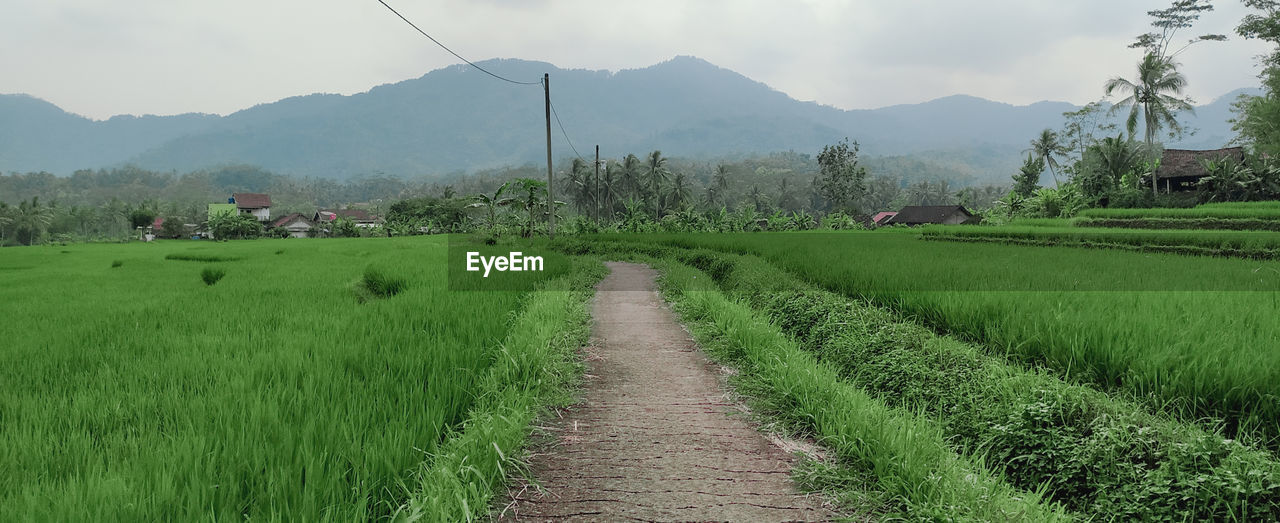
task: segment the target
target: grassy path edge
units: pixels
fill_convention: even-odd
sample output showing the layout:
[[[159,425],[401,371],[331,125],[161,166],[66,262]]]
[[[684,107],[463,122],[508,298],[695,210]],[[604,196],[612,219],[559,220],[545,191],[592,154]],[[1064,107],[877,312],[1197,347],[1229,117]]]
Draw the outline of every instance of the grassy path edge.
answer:
[[[706,274],[686,265],[659,261],[662,291],[711,357],[736,363],[745,380],[771,404],[770,415],[784,417],[781,421],[804,428],[841,459],[872,472],[876,488],[896,497],[904,508],[903,516],[913,519],[950,519],[1063,521],[1073,519],[1056,505],[1043,501],[1041,494],[1019,491],[949,449],[939,428],[924,418],[888,406],[840,378],[836,372],[796,346],[792,340],[748,306],[726,298]]]
[[[571,388],[578,375],[579,362],[575,351],[588,340],[590,319],[588,303],[593,295],[592,286],[608,272],[601,262],[593,259],[579,259],[570,275],[549,282],[540,290],[532,292],[497,353],[497,359],[484,376],[478,390],[488,391],[476,401],[461,429],[446,439],[439,450],[416,475],[416,484],[404,486],[410,492],[408,501],[399,507],[392,519],[399,521],[451,521],[483,519],[490,510],[495,491],[523,466],[518,457],[526,443],[533,421],[547,407],[571,402]]]

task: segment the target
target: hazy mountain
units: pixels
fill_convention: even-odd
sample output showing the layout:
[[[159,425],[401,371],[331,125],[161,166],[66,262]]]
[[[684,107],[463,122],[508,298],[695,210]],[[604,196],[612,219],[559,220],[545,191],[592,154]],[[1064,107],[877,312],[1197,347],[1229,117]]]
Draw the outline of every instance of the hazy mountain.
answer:
[[[380,173],[403,175],[432,174],[541,161],[546,157],[543,97],[541,86],[518,86],[498,81],[466,66],[454,66],[351,96],[313,94],[260,105],[223,117],[193,114],[164,117],[118,117],[98,122],[64,112],[51,104],[25,95],[0,95],[0,171],[46,170],[57,174],[127,162],[146,168],[185,171],[219,164],[248,163],[283,173],[335,177]],[[863,154],[877,156],[918,156],[932,163],[956,163],[954,170],[976,181],[1007,181],[1028,141],[1043,127],[1060,128],[1063,113],[1077,106],[1054,101],[1017,106],[961,95],[910,105],[848,111],[797,100],[739,74],[693,57],[679,57],[650,67],[616,72],[559,69],[547,63],[516,60],[489,60],[481,65],[510,78],[535,81],[550,72],[553,102],[561,124],[583,156],[596,143],[607,157],[662,149],[667,155],[700,157],[786,150],[811,153],[846,136],[862,143]],[[1201,131],[1183,142],[1188,146],[1219,147],[1229,139],[1229,96],[1200,108],[1192,125]],[[553,120],[553,139],[557,159],[573,155]]]

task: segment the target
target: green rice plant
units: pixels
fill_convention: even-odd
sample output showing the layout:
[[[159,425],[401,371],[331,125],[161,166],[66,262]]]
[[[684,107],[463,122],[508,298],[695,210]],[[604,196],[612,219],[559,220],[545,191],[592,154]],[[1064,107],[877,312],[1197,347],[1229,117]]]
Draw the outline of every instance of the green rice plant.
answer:
[[[113,268],[117,268],[122,266],[123,265],[123,261],[119,260],[113,260],[111,266]]]
[[[221,280],[226,274],[225,270],[221,268],[207,267],[201,271],[201,277],[206,285],[211,286]]]
[[[484,380],[527,294],[545,275],[526,274],[527,287],[481,292],[452,292],[447,287],[444,238],[439,236],[301,241],[289,248],[293,256],[267,256],[279,247],[273,242],[230,242],[219,246],[218,255],[239,258],[234,284],[209,293],[182,283],[191,279],[190,268],[138,253],[187,254],[181,242],[83,245],[74,258],[43,249],[5,250],[0,268],[30,267],[0,272],[0,340],[0,472],[0,520],[108,521],[201,520],[369,520],[389,518],[411,498],[417,473],[438,455],[484,393]],[[349,285],[371,264],[404,278],[410,291],[358,307],[351,305]],[[133,270],[103,279],[100,267],[127,257]]]
[[[1041,501],[1039,493],[1013,489],[979,465],[956,455],[948,446],[939,427],[926,418],[901,409],[892,408],[840,378],[833,369],[802,350],[775,327],[742,304],[728,299],[709,285],[711,279],[707,274],[679,264],[663,265],[662,287],[705,350],[714,357],[739,368],[739,382],[760,395],[757,404],[767,415],[821,441],[836,454],[844,465],[870,473],[875,479],[874,487],[891,495],[904,508],[898,516],[913,519],[954,519],[1050,521],[1071,519],[1054,504]]]
[[[1166,217],[1116,218],[1099,218],[1079,217],[1072,220],[1072,224],[1077,227],[1142,229],[1221,230],[1246,231],[1280,231],[1280,220],[1265,218],[1224,218],[1212,217],[1190,218]]]
[[[1192,230],[1179,231],[1056,227],[1038,227],[1016,226],[994,227],[968,226],[940,226],[921,229],[922,237],[926,239],[960,241],[985,241],[1032,245],[1057,245],[1124,249],[1181,254],[1223,256],[1260,259],[1280,259],[1280,233],[1257,231],[1214,231]]]
[[[1211,218],[1262,219],[1273,220],[1280,219],[1280,206],[1271,205],[1247,206],[1237,204],[1228,206],[1224,205],[1211,205],[1188,208],[1105,208],[1087,209],[1080,212],[1079,216],[1090,218],[1126,218],[1130,219],[1153,218]]]
[[[1045,487],[1051,498],[1083,514],[1105,514],[1119,519],[1268,520],[1280,518],[1280,464],[1274,457],[1188,424],[1179,424],[1147,414],[1138,406],[1044,374],[1018,368],[962,342],[940,336],[919,325],[897,319],[890,311],[808,286],[757,258],[694,251],[675,255],[706,266],[712,261],[732,267],[716,280],[725,289],[763,313],[804,348],[853,383],[893,407],[921,410],[940,422],[948,442],[967,453],[982,457],[1015,486],[1027,489]],[[1170,479],[1198,477],[1194,484]]]
[[[481,392],[460,430],[443,444],[433,459],[418,471],[409,498],[396,512],[397,519],[438,521],[482,519],[488,511],[495,493],[518,473],[522,464],[518,459],[534,419],[548,406],[568,406],[573,400],[571,389],[580,373],[576,350],[587,343],[590,317],[586,305],[593,294],[591,287],[605,275],[604,266],[597,260],[587,260],[569,275],[550,281],[541,289],[532,293],[477,388]]]
[[[1013,361],[1047,367],[1062,377],[1133,397],[1153,408],[1211,427],[1220,426],[1228,436],[1275,450],[1280,444],[1280,357],[1272,348],[1280,333],[1280,262],[1069,248],[921,241],[910,235],[850,232],[818,234],[700,234],[633,236],[628,238],[653,244],[757,255],[808,283],[851,298],[864,299],[984,347]],[[599,236],[599,240],[622,239],[626,236]]]
[[[370,265],[364,271],[361,282],[364,288],[374,296],[382,298],[388,298],[397,294],[404,290],[407,286],[407,282],[404,278],[391,275],[385,268],[377,267]]]
[[[242,258],[237,256],[208,254],[188,253],[172,253],[165,256],[166,260],[190,261],[203,262],[216,262],[237,261]]]

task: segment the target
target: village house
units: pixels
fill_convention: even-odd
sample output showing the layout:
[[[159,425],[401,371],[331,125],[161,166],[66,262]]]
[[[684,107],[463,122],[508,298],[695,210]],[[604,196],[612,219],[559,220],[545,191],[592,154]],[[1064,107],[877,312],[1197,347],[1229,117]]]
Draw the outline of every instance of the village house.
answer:
[[[271,200],[269,195],[260,193],[233,193],[230,203],[234,203],[240,214],[251,215],[260,222],[266,222],[270,221],[270,214]]]
[[[892,218],[898,214],[897,212],[887,211],[876,213],[872,218],[872,224],[875,226],[882,226],[887,224],[888,220]]]
[[[382,219],[362,209],[342,209],[332,210],[320,209],[314,214],[312,220],[316,223],[324,223],[331,222],[340,217],[351,220],[356,226],[366,228],[378,226],[384,223]]]
[[[308,238],[315,225],[315,221],[300,213],[293,213],[276,220],[271,223],[271,228],[284,228],[289,232],[289,236],[293,238]]]
[[[1195,190],[1200,179],[1209,175],[1201,162],[1205,160],[1218,161],[1228,159],[1238,162],[1243,162],[1245,157],[1243,147],[1232,147],[1214,150],[1195,150],[1165,149],[1155,175],[1158,189],[1168,193],[1190,191]]]
[[[885,219],[884,225],[904,224],[912,226],[916,225],[931,224],[957,225],[962,224],[978,224],[982,219],[974,215],[962,206],[958,205],[948,205],[946,206],[908,206],[903,208],[893,216]]]

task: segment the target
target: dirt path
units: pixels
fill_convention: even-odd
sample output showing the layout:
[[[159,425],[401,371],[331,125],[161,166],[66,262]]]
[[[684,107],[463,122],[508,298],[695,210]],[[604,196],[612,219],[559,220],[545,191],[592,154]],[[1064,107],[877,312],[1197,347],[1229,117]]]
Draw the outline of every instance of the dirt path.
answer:
[[[725,396],[717,376],[718,368],[701,354],[656,291],[656,272],[640,264],[609,263],[611,274],[598,285],[593,307],[595,348],[591,349],[584,402],[569,409],[551,429],[560,438],[532,458],[531,472],[542,490],[529,485],[517,491],[503,518],[526,520],[715,520],[754,521],[828,520],[831,516],[816,499],[797,494],[788,475],[794,459],[755,429]]]

